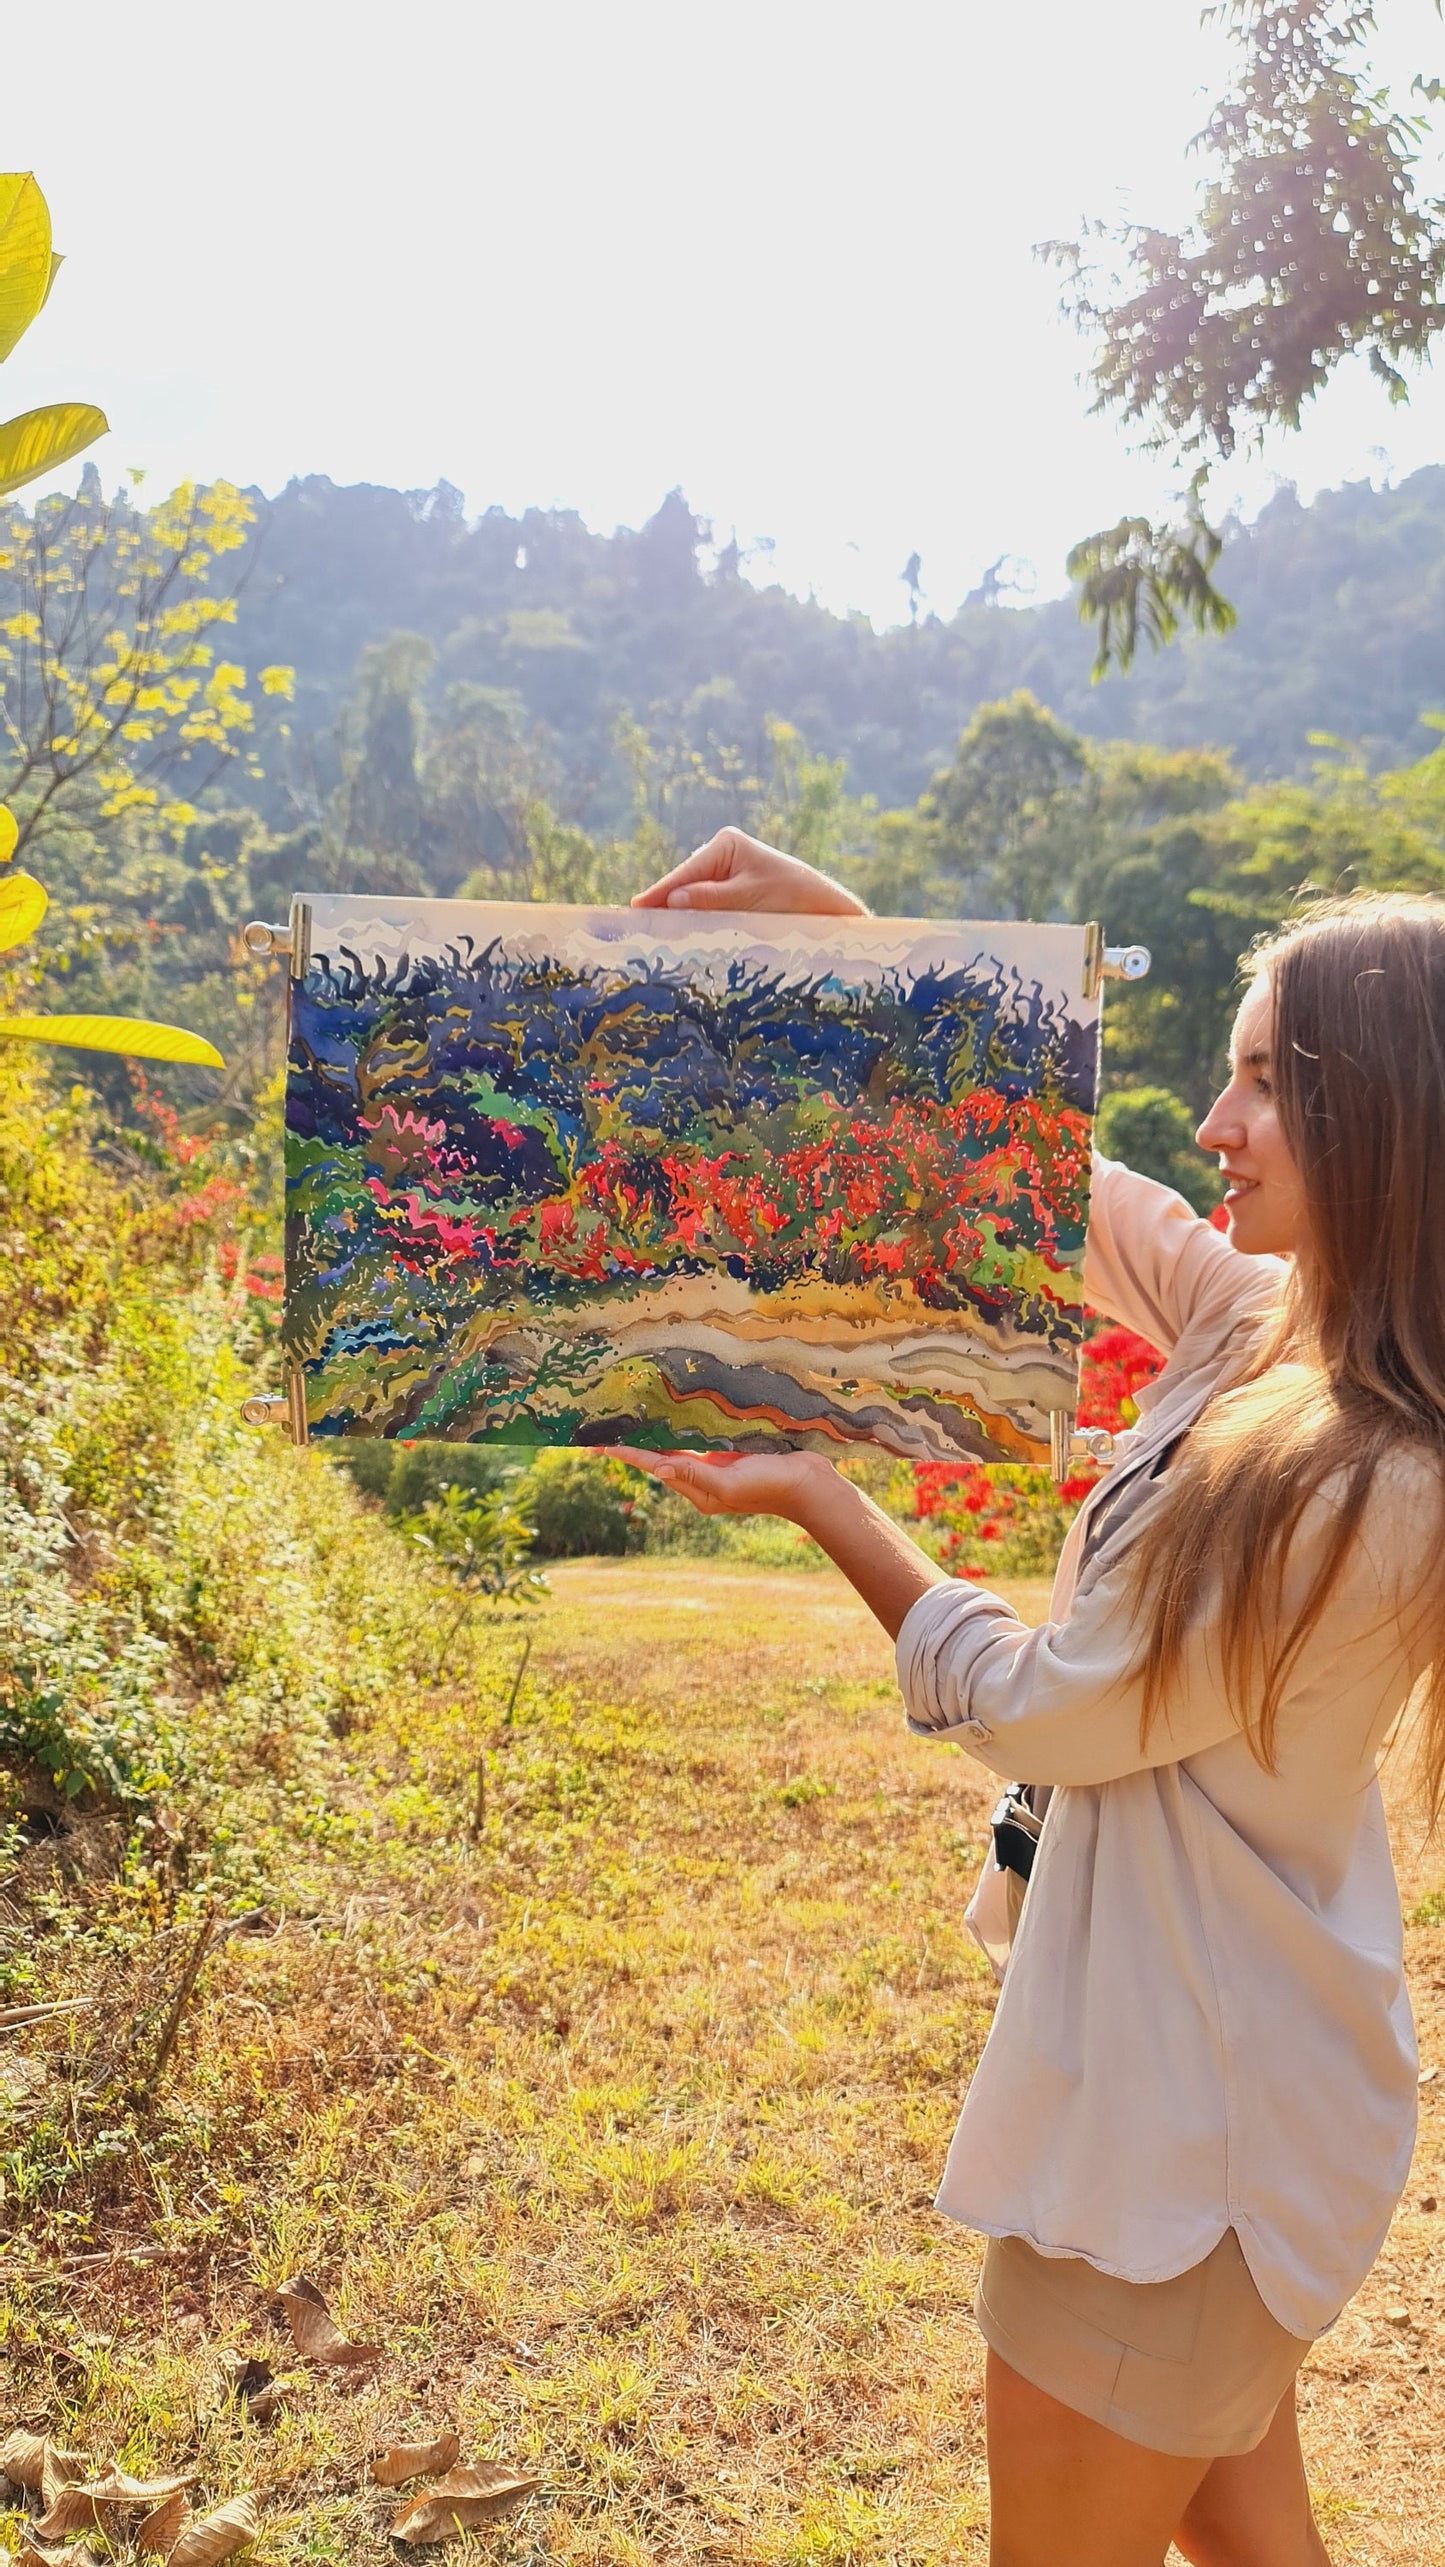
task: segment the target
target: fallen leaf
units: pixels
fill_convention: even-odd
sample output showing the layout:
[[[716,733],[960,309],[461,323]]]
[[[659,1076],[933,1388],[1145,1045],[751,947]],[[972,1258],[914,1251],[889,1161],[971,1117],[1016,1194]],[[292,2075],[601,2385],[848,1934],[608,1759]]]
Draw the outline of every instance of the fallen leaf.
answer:
[[[241,2405],[253,2405],[275,2378],[275,2371],[257,2354],[221,2354],[221,2368],[226,2374],[226,2392],[233,2398],[239,2398]]]
[[[296,2350],[306,2359],[338,2367],[376,2362],[382,2358],[381,2347],[361,2345],[347,2338],[337,2326],[321,2293],[306,2277],[297,2277],[283,2284],[279,2292]]]
[[[537,2489],[540,2479],[501,2463],[485,2463],[452,2472],[392,2524],[392,2537],[413,2544],[444,2541],[463,2531],[501,2518]]]
[[[54,2503],[63,2489],[72,2484],[83,2480],[89,2464],[82,2456],[65,2452],[48,2440],[45,2445],[41,2471],[40,2490],[46,2508]]]
[[[41,2541],[53,2541],[77,2530],[89,2530],[100,2527],[102,2518],[95,2499],[80,2486],[61,2486],[34,2525],[34,2536]]]
[[[63,2549],[37,2547],[31,2539],[25,2538],[15,2556],[14,2567],[101,2567],[93,2551],[82,2544],[73,2544]]]
[[[225,2376],[228,2394],[246,2407],[257,2421],[267,2422],[281,2404],[282,2396],[271,2367],[264,2359],[232,2351],[222,2355],[222,2369]]]
[[[168,2557],[167,2567],[213,2567],[256,2539],[260,2526],[253,2497],[246,2495],[233,2499],[206,2516],[190,2520]]]
[[[247,2401],[248,2412],[254,2422],[260,2425],[267,2425],[283,2410],[286,2398],[285,2383],[273,2382]]]
[[[445,2429],[428,2445],[392,2445],[369,2462],[370,2476],[376,2484],[388,2487],[398,2486],[419,2475],[430,2475],[450,2470],[459,2457],[460,2443],[455,2430]]]
[[[183,2489],[177,2489],[142,2520],[135,2528],[133,2537],[136,2548],[167,2558],[192,2516],[189,2500]]]
[[[0,2471],[14,2484],[36,2491],[40,2490],[45,2457],[50,2446],[46,2437],[18,2429],[12,2431],[0,2448]]]
[[[52,2453],[42,2480],[48,2508],[34,2526],[37,2539],[56,2539],[75,2530],[101,2527],[107,2510],[140,2506],[151,2508],[194,2481],[195,2473],[150,2481],[136,2480],[113,2463],[95,2479],[54,2481],[54,2464],[70,2457]]]
[[[98,2477],[66,2491],[86,2496],[99,2505],[153,2508],[194,2484],[198,2472],[174,2474],[151,2480],[136,2479],[113,2463]]]

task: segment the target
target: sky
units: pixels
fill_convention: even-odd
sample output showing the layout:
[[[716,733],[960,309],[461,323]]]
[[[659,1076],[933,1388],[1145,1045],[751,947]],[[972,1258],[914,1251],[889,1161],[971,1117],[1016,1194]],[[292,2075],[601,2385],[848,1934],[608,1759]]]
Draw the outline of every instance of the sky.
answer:
[[[1088,411],[1084,345],[1058,313],[1058,282],[1033,247],[1094,217],[1180,224],[1198,180],[1187,146],[1221,77],[1223,38],[1200,28],[1197,0],[733,0],[411,0],[404,10],[367,0],[158,0],[123,16],[106,0],[66,0],[63,49],[49,11],[7,12],[0,166],[36,169],[67,261],[47,308],[5,368],[4,415],[61,397],[99,401],[114,431],[95,454],[107,484],[142,468],[147,496],[192,475],[278,490],[294,474],[463,490],[467,508],[571,507],[598,529],[642,522],[675,485],[758,577],[891,624],[907,612],[902,567],[918,551],[926,607],[947,616],[1000,555],[1020,595],[1059,593],[1066,549],[1082,533],[1168,500],[1169,475]],[[1305,431],[1220,481],[1216,496],[1254,511],[1284,477],[1306,494],[1348,478],[1398,477],[1445,456],[1445,362],[1400,411],[1358,369],[1325,397]],[[1383,0],[1385,70],[1437,69],[1445,44],[1430,0]]]

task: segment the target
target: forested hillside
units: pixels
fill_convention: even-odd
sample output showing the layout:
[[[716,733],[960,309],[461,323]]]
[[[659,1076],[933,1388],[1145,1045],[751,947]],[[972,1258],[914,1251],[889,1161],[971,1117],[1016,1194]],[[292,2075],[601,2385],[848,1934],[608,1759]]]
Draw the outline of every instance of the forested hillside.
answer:
[[[1219,579],[1240,612],[1236,631],[1222,640],[1192,640],[1096,687],[1089,680],[1093,645],[1068,599],[1028,608],[980,592],[947,624],[931,616],[883,633],[746,577],[735,545],[716,553],[678,492],[639,531],[593,534],[572,511],[488,512],[469,525],[454,490],[411,493],[311,479],[292,483],[263,514],[240,623],[255,660],[292,663],[299,674],[289,757],[268,756],[267,818],[282,824],[339,774],[333,729],[363,650],[399,629],[420,636],[416,674],[430,701],[479,686],[511,700],[528,732],[539,728],[570,814],[593,826],[615,826],[626,806],[626,774],[614,744],[622,712],[696,750],[723,745],[753,762],[769,716],[794,724],[816,755],[846,759],[850,789],[890,806],[915,800],[977,706],[1023,685],[1087,735],[1229,748],[1247,776],[1307,774],[1318,730],[1348,736],[1377,764],[1421,753],[1420,714],[1445,705],[1445,468],[1433,468],[1386,492],[1355,484],[1305,505],[1285,489],[1252,525],[1233,529]]]
[[[674,495],[641,532],[596,537],[573,515],[464,518],[455,496],[293,483],[271,510],[222,491],[144,513],[86,483],[78,497],[10,511],[10,568],[0,565],[1,675],[13,751],[0,783],[52,905],[33,954],[49,1004],[130,1012],[196,1028],[226,1055],[226,1080],[188,1072],[179,1091],[204,1127],[227,1121],[239,1151],[280,1058],[277,975],[241,950],[239,927],[306,888],[575,901],[622,898],[727,819],[845,875],[883,913],[1102,919],[1111,934],[1151,945],[1155,974],[1110,1006],[1108,1046],[1116,1145],[1208,1201],[1189,1134],[1220,1062],[1238,955],[1304,891],[1445,884],[1445,752],[1432,746],[1445,698],[1445,469],[1389,493],[1338,492],[1307,510],[1283,497],[1229,549],[1240,627],[1090,688],[1087,640],[1067,603],[1030,613],[997,604],[882,634],[745,579]],[[118,1061],[90,1073],[113,1115],[134,1121],[131,1075]],[[115,676],[113,617],[136,625],[127,678]],[[197,549],[194,515],[227,537]]]

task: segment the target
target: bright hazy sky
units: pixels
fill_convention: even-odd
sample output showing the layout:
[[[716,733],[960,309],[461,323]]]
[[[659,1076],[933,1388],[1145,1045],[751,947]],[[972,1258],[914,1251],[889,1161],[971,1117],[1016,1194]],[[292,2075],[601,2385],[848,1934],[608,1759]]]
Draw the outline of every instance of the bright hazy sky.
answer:
[[[370,0],[148,0],[143,11],[69,0],[63,10],[7,11],[0,165],[38,171],[67,260],[49,306],[4,371],[5,415],[60,396],[98,399],[115,432],[95,453],[107,482],[143,465],[148,496],[190,473],[278,489],[293,474],[463,489],[468,508],[570,505],[596,527],[640,523],[677,484],[723,540],[775,544],[750,570],[890,622],[906,610],[901,565],[918,548],[928,605],[947,615],[1000,553],[1032,566],[1041,594],[1057,590],[1071,539],[1164,495],[1158,467],[1129,454],[1114,426],[1087,419],[1080,343],[1057,315],[1057,281],[1030,249],[1093,214],[1180,221],[1194,185],[1185,152],[1222,57],[1193,0],[743,0],[411,0],[403,8]],[[1445,365],[1398,411],[1360,374],[1328,395],[1308,430],[1224,486],[1252,507],[1287,473],[1306,492],[1348,476],[1402,474],[1445,455]],[[1393,67],[1433,66],[1445,46],[1429,0],[1383,0]]]

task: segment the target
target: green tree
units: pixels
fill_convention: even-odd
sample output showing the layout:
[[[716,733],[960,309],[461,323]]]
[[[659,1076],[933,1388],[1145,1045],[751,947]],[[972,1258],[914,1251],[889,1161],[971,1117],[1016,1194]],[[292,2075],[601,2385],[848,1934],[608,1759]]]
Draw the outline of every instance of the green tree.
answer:
[[[1128,1166],[1177,1190],[1201,1215],[1210,1212],[1221,1197],[1217,1173],[1193,1139],[1197,1119],[1184,1102],[1166,1087],[1151,1086],[1110,1090],[1101,1101],[1095,1127],[1097,1145],[1106,1156],[1121,1158]]]
[[[446,1485],[414,1515],[400,1517],[400,1529],[421,1548],[454,1585],[458,1598],[455,1615],[440,1634],[435,1656],[433,1681],[441,1679],[451,1648],[479,1602],[538,1604],[548,1591],[546,1577],[530,1565],[535,1532],[503,1491],[481,1496],[457,1484]]]
[[[1003,701],[981,707],[962,733],[951,765],[937,774],[919,806],[919,818],[936,872],[945,877],[965,914],[1044,919],[1067,914],[1073,881],[1096,826],[1094,773],[1088,745],[1023,689]]]
[[[1097,832],[1073,885],[1073,915],[1101,920],[1111,940],[1143,942],[1151,950],[1152,970],[1144,982],[1109,986],[1105,1006],[1105,1061],[1109,1076],[1132,1085],[1164,1081],[1200,1116],[1214,1090],[1242,942],[1239,921],[1201,904],[1219,880],[1223,858],[1214,823],[1238,789],[1229,763],[1210,751],[1167,751],[1131,744],[1112,744],[1096,754]]]
[[[1208,171],[1187,233],[1134,224],[1113,237],[1123,270],[1101,275],[1094,244],[1107,236],[1100,225],[1082,242],[1044,244],[1066,272],[1065,306],[1095,342],[1095,410],[1116,413],[1179,464],[1189,483],[1186,509],[1173,526],[1130,517],[1076,545],[1068,564],[1098,638],[1097,671],[1130,664],[1141,631],[1156,646],[1171,639],[1185,618],[1202,630],[1227,630],[1234,613],[1212,582],[1222,540],[1203,512],[1211,467],[1278,428],[1298,429],[1304,410],[1346,358],[1363,352],[1393,401],[1408,399],[1407,365],[1422,362],[1445,321],[1445,200],[1421,194],[1418,179],[1428,126],[1419,109],[1445,97],[1439,80],[1417,78],[1410,112],[1379,88],[1365,52],[1377,12],[1361,0],[1223,0],[1205,15],[1225,20],[1238,45],[1238,74],[1197,138]]]
[[[360,853],[388,860],[396,891],[428,887],[421,861],[426,830],[422,768],[424,725],[421,690],[436,660],[432,644],[419,634],[398,630],[363,652],[343,733],[342,776],[335,817],[338,837],[349,859]]]

